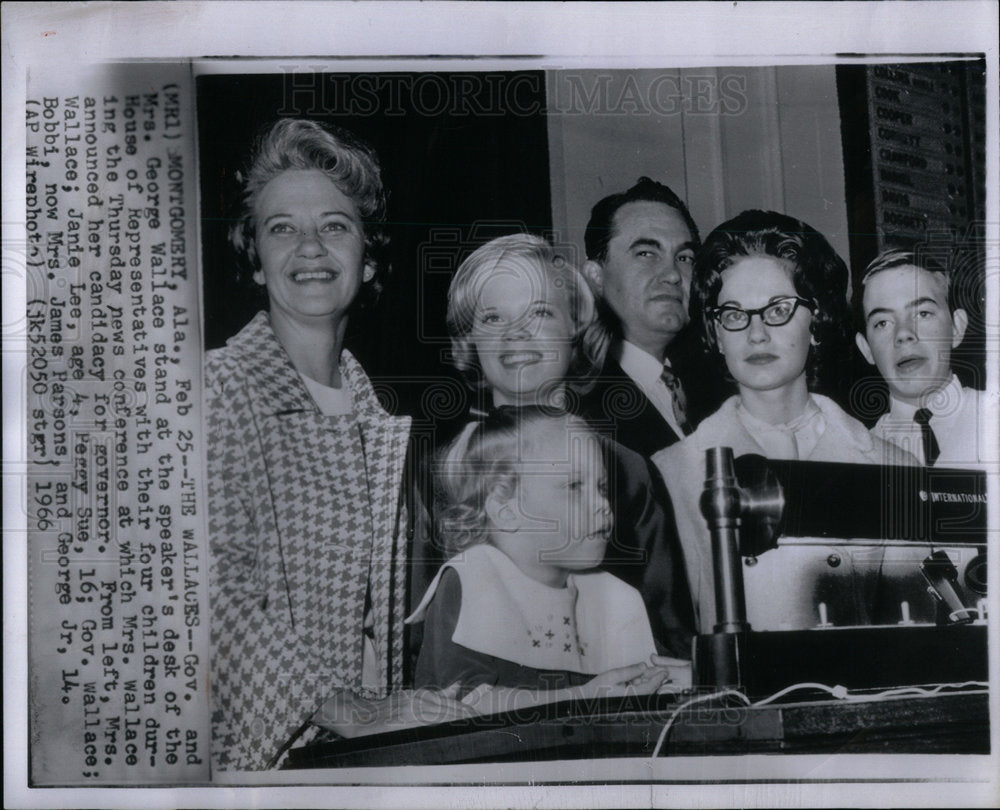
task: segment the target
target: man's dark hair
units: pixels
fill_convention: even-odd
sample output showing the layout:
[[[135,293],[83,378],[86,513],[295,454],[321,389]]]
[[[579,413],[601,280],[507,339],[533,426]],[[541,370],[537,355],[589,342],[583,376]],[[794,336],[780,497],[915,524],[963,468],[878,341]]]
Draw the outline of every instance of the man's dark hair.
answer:
[[[694,250],[701,246],[697,228],[684,202],[667,186],[643,176],[627,191],[605,197],[594,206],[585,233],[585,246],[588,259],[600,262],[606,261],[609,242],[613,236],[614,217],[619,209],[628,203],[643,201],[662,203],[678,211],[684,220],[691,234]]]

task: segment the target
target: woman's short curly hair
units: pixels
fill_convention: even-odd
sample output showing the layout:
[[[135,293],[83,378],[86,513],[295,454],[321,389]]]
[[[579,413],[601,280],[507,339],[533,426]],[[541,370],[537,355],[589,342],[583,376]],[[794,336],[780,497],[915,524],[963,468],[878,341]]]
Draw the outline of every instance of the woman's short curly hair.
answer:
[[[748,210],[720,225],[709,234],[696,257],[691,286],[690,311],[692,323],[700,324],[702,337],[711,353],[718,358],[714,322],[705,313],[718,304],[723,271],[743,256],[768,256],[789,261],[792,267],[792,282],[798,295],[815,303],[811,328],[813,340],[807,360],[807,380],[810,390],[835,388],[839,385],[844,362],[850,357],[849,269],[823,235],[807,224],[790,216],[770,211]]]
[[[229,240],[237,256],[240,281],[248,283],[260,268],[256,247],[256,202],[263,188],[275,177],[288,170],[317,170],[323,172],[341,192],[353,201],[362,219],[364,231],[365,259],[375,270],[375,277],[361,288],[358,304],[373,303],[377,297],[389,268],[388,255],[388,237],[385,229],[387,196],[382,181],[379,159],[372,147],[345,129],[305,119],[283,118],[264,128],[254,141],[245,170],[236,175],[242,189],[238,213],[229,230]]]
[[[488,542],[490,538],[490,527],[485,505],[487,496],[495,494],[506,500],[514,495],[519,480],[521,460],[543,437],[542,427],[556,428],[561,435],[593,435],[592,430],[582,419],[557,409],[531,406],[501,409],[482,422],[469,423],[452,443],[446,448],[435,466],[435,508],[437,541],[447,556],[452,556],[470,547]]]
[[[449,289],[446,322],[452,345],[453,364],[462,372],[468,384],[475,390],[486,386],[478,356],[470,336],[475,323],[476,308],[485,283],[502,267],[533,266],[553,278],[555,286],[565,289],[574,327],[572,359],[566,377],[566,385],[580,395],[590,388],[600,368],[608,338],[597,320],[593,293],[579,269],[556,252],[555,248],[543,237],[519,233],[496,238],[479,247],[461,263],[452,280]]]

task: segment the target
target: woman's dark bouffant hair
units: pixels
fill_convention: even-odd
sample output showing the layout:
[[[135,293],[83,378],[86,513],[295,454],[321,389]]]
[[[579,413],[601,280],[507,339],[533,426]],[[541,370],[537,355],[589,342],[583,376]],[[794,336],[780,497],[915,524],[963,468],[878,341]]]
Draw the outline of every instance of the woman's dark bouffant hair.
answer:
[[[389,269],[386,223],[386,192],[383,186],[378,156],[370,146],[345,129],[309,120],[285,118],[266,126],[255,139],[245,170],[236,176],[242,187],[239,212],[229,231],[229,240],[236,253],[238,282],[252,284],[252,277],[260,268],[255,242],[256,228],[254,213],[258,195],[272,179],[287,170],[317,170],[322,172],[355,204],[362,219],[365,245],[364,260],[376,270],[372,281],[363,285],[356,305],[362,307],[375,303]]]
[[[700,325],[703,339],[710,353],[725,364],[717,351],[714,323],[705,312],[717,305],[722,283],[722,272],[742,256],[769,256],[790,261],[793,268],[792,279],[797,295],[815,303],[811,329],[813,341],[807,360],[807,382],[810,390],[831,393],[842,383],[844,366],[850,357],[849,269],[823,235],[807,224],[790,216],[770,211],[748,210],[715,228],[708,236],[696,257],[691,286],[690,313],[692,322]]]

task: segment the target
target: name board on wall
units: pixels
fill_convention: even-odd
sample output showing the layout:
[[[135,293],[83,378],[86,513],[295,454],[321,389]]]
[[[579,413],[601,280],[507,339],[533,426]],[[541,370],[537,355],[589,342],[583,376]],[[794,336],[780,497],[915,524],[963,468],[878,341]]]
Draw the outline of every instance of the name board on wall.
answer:
[[[950,247],[968,247],[985,218],[985,72],[983,60],[967,60],[933,64],[913,63],[838,66],[838,74],[852,266],[859,272],[878,252],[891,247],[913,247],[921,243],[940,242]]]
[[[880,249],[892,243],[921,241],[933,234],[964,235],[970,222],[984,219],[983,175],[984,139],[982,120],[976,121],[971,112],[979,107],[970,96],[983,94],[983,75],[964,62],[939,65],[877,65],[867,68],[866,77],[876,233],[880,236]]]
[[[952,293],[957,305],[969,314],[969,325],[962,343],[952,354],[952,367],[966,385],[982,389],[985,383],[986,308],[984,263],[985,205],[985,61],[970,58],[938,63],[903,63],[838,66],[837,70],[854,300],[861,301],[861,282],[866,266],[882,251],[893,248],[909,249],[953,270]]]

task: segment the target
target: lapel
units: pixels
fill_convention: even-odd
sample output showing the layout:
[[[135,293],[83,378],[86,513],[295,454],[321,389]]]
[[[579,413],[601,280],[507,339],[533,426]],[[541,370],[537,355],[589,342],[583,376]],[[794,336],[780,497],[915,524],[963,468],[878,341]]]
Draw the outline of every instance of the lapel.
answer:
[[[265,608],[286,613],[288,621],[294,626],[295,621],[285,569],[282,537],[269,470],[273,462],[269,459],[266,438],[273,427],[272,417],[277,413],[302,411],[311,398],[271,330],[268,313],[261,311],[239,332],[229,340],[226,348],[232,352],[234,365],[239,371],[240,396],[245,399],[253,421],[252,451],[246,453],[251,485],[247,498],[252,499],[257,532],[263,540],[256,545],[253,574],[258,590],[263,592]]]
[[[244,376],[250,395],[250,404],[256,418],[260,419],[290,412],[317,410],[301,378],[295,370],[289,357],[273,334],[267,312],[260,312],[228,345],[236,349],[245,372]]]
[[[737,413],[739,397],[735,396],[729,398],[714,416],[705,421],[714,420],[706,434],[726,437],[724,443],[732,446],[735,458],[749,454],[766,455],[765,451],[747,429]],[[716,446],[721,443],[717,440],[710,446]]]
[[[403,618],[407,607],[405,598],[407,579],[407,516],[405,512],[405,499],[400,496],[411,422],[410,417],[390,417],[380,405],[373,386],[361,367],[348,352],[343,351],[340,369],[354,396],[355,411],[362,433],[372,522],[372,542],[368,584],[370,591],[381,684],[401,685],[402,669],[393,663],[403,661]]]
[[[609,359],[601,376],[599,386],[601,394],[598,403],[604,405],[606,416],[616,427],[616,441],[647,457],[664,448],[675,443],[680,439],[639,386],[625,372],[617,361]],[[616,413],[608,412],[608,406],[620,405]]]
[[[411,422],[410,417],[392,417],[381,406],[372,383],[352,355],[345,350],[341,359],[341,372],[354,397],[355,414],[360,426],[364,445],[376,543],[382,542],[391,543],[396,533],[397,509]]]
[[[327,456],[332,463],[332,438],[328,434],[329,423],[320,413],[271,328],[268,313],[260,312],[228,345],[235,350],[254,423],[259,452],[250,454],[261,535],[266,538],[259,548],[255,572],[266,595],[268,608],[284,612],[298,633],[317,626],[316,611],[303,605],[300,558],[310,550],[329,547],[333,517],[314,500],[317,493],[317,460]],[[341,554],[342,578],[357,581],[362,562],[351,546],[347,555]],[[330,555],[317,555],[317,575],[326,574]]]
[[[384,411],[365,372],[349,352],[343,350],[340,362],[341,375],[352,394],[355,415],[350,419],[322,416],[270,327],[268,314],[262,311],[229,343],[242,370],[261,453],[250,454],[255,497],[267,503],[258,503],[262,534],[269,539],[260,548],[257,571],[270,604],[287,612],[293,626],[321,624],[320,612],[331,607],[317,602],[316,595],[336,584],[340,608],[350,605],[356,616],[356,629],[362,627],[365,589],[370,587],[379,659],[384,671],[403,638],[389,615],[406,609],[391,597],[405,580],[406,534],[401,518],[399,497],[410,424],[408,417],[392,417]],[[360,460],[371,518],[370,528],[346,532],[344,525],[357,516],[338,514],[316,502],[324,467],[338,463],[334,447],[343,447],[345,425],[357,425],[360,437]],[[307,575],[316,581],[313,587],[290,587],[290,555],[316,554],[318,564]],[[317,555],[319,549],[336,550],[322,558]],[[282,482],[280,501],[275,496],[278,481]]]

